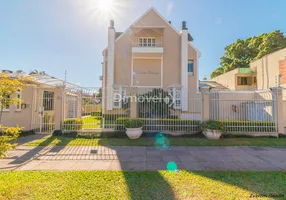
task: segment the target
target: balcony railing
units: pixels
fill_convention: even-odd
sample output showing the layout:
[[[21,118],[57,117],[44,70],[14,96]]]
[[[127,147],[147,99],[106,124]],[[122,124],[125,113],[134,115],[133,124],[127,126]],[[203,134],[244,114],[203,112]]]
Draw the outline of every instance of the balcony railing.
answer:
[[[132,47],[150,47],[148,48],[153,47],[163,47],[163,44],[161,43],[145,43],[133,42],[132,45]]]

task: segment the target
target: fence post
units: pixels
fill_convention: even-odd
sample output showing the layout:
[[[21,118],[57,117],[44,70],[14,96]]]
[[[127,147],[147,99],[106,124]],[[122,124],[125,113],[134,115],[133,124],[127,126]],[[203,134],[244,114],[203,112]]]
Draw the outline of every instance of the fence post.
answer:
[[[282,88],[280,87],[273,87],[272,89],[271,87],[272,94],[276,96],[276,100],[275,104],[276,104],[274,108],[275,109],[274,112],[276,115],[276,122],[277,132],[280,134],[284,134],[284,126],[283,105],[283,101]]]
[[[76,107],[77,111],[76,112],[77,116],[75,117],[80,118],[82,117],[82,92],[78,92],[77,97],[77,109]]]
[[[137,95],[137,88],[133,87],[132,89],[131,87],[131,93],[130,108],[130,118],[132,119],[136,119],[137,117],[137,97],[136,99]]]
[[[210,95],[209,90],[210,92],[210,87],[203,87],[205,88],[201,88],[202,96],[202,121],[206,121],[210,119]]]
[[[65,98],[65,87],[63,86],[57,86],[55,90],[54,106],[55,106],[54,110],[54,114],[55,130],[57,130],[61,129],[61,123],[64,118],[64,114]]]

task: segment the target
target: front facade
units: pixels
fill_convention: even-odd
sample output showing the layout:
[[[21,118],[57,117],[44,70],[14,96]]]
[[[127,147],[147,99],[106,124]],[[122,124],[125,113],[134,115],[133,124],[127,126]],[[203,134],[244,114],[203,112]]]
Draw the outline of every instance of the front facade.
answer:
[[[267,89],[279,86],[286,86],[286,48],[282,49],[267,55],[258,60],[251,62],[249,68],[238,68],[226,73],[211,79],[211,81],[214,81],[224,86],[229,89],[234,90],[253,90],[260,89],[258,90]]]
[[[188,92],[182,91],[197,91],[198,87],[198,62],[200,55],[199,51],[191,44],[192,38],[188,32],[185,21],[182,24],[182,30],[179,32],[153,8],[151,8],[144,14],[123,33],[115,32],[114,23],[112,20],[108,32],[108,46],[103,52],[103,74],[102,78],[103,98],[102,108],[103,112],[107,113],[120,106],[114,102],[113,98],[116,94],[129,95],[136,87],[136,91],[158,88],[174,92],[180,100],[180,109],[187,112],[189,110],[188,99]]]

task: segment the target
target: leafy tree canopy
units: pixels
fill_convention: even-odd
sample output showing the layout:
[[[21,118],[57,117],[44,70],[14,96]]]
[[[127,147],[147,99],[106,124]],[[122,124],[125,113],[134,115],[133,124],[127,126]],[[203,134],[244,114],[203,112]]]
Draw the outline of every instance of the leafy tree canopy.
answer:
[[[215,78],[215,77],[232,70],[238,68],[245,68],[249,67],[250,62],[261,58],[266,55],[281,49],[286,48],[286,38],[280,30],[276,30],[269,33],[265,33],[258,36],[253,37],[242,40],[239,39],[234,43],[226,47],[225,48],[225,55],[221,59],[220,66],[211,73],[211,78]]]

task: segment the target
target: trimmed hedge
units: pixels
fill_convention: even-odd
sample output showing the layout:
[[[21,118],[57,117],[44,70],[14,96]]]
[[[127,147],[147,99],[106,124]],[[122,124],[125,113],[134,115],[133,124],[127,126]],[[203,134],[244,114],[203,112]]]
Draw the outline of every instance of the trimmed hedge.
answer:
[[[83,119],[79,118],[75,118],[77,119],[65,119],[62,124],[63,126],[63,130],[81,130],[83,126]]]
[[[275,132],[276,126],[275,127],[275,122],[255,121],[231,121],[219,120],[223,125],[225,129],[225,132]]]
[[[143,121],[144,125],[143,126],[143,130],[146,131],[151,131],[149,130],[156,131],[173,131],[192,132],[199,132],[200,130],[200,121],[198,120],[187,120],[173,119],[143,118],[138,118],[138,119]],[[123,130],[125,129],[123,124],[126,120],[130,120],[130,118],[118,118],[116,121],[116,130]]]
[[[93,116],[102,116],[102,111],[101,110],[97,110],[99,111],[91,112],[92,117]]]

